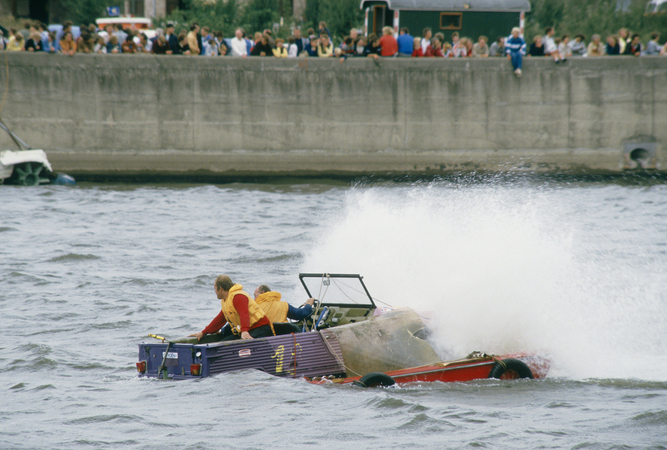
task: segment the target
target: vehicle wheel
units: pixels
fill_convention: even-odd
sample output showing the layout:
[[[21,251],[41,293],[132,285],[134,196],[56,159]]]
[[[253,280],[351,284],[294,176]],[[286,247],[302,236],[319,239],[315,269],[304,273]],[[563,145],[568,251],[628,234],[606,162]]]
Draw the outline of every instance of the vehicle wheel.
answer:
[[[377,386],[386,387],[391,386],[396,384],[395,380],[392,377],[381,372],[374,372],[365,375],[359,380],[352,383],[356,386],[363,387],[379,387]]]
[[[521,378],[528,378],[533,379],[534,377],[530,368],[523,362],[519,360],[509,358],[511,359],[498,360],[489,373],[488,378],[492,378],[509,380]]]
[[[15,166],[14,169],[17,174],[17,184],[24,186],[36,186],[42,183],[47,183],[50,181],[45,178],[40,178],[40,173],[44,167],[41,163],[33,171],[32,165],[30,162],[22,164],[21,166]]]

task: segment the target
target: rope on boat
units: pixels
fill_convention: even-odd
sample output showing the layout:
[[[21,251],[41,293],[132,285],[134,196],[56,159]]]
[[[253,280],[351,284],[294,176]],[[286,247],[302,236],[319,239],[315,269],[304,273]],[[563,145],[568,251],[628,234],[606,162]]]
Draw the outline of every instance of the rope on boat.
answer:
[[[351,372],[356,375],[361,377],[362,375],[348,367],[345,363],[344,360],[340,357],[338,355],[333,349],[327,340],[326,336],[319,330],[317,330],[321,337],[325,345],[331,354],[336,358],[340,365],[344,367],[347,371]]]
[[[293,361],[294,365],[293,378],[296,378],[297,364],[297,347],[296,334],[294,333],[292,333],[294,339],[293,354]]]

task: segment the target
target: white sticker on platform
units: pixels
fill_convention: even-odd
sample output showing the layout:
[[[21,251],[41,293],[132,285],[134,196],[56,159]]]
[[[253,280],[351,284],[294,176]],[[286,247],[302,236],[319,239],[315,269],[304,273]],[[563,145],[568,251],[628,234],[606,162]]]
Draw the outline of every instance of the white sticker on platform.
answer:
[[[167,355],[167,359],[178,359],[178,353],[176,352],[169,352]],[[163,351],[162,356],[164,359],[165,353]]]

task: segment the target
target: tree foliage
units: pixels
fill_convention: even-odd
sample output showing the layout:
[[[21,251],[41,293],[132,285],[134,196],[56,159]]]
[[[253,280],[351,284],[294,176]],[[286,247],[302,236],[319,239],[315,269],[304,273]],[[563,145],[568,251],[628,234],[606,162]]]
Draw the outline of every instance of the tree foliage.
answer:
[[[83,24],[88,25],[95,22],[96,18],[105,17],[106,15],[106,6],[112,6],[109,1],[105,0],[60,0],[63,11],[67,11],[67,15],[66,19],[72,21],[75,25]]]
[[[359,10],[359,0],[308,0],[303,23],[294,23],[291,12],[291,2],[287,0],[251,0],[244,4],[239,5],[238,0],[218,0],[214,2],[202,0],[185,0],[183,10],[174,10],[163,22],[169,21],[184,25],[197,21],[200,26],[207,26],[213,30],[220,30],[227,36],[233,35],[234,29],[241,26],[250,35],[255,32],[273,28],[274,24],[279,23],[282,15],[283,24],[275,35],[283,37],[289,36],[296,25],[305,28],[312,26],[317,30],[317,24],[321,21],[325,21],[332,34],[341,38],[348,35],[352,27],[360,28],[363,23],[363,12]]]
[[[279,21],[280,0],[251,0],[247,3],[240,6],[236,0],[215,1],[193,0],[185,0],[183,9],[177,9],[164,19],[164,22],[173,22],[178,25],[184,26],[196,22],[201,26],[207,26],[213,31],[222,31],[225,36],[233,36],[235,28],[242,27],[250,35],[254,32],[272,28],[274,23]],[[285,27],[284,34],[289,34],[289,27]],[[284,23],[289,23],[289,19]]]
[[[265,29],[271,29],[274,23],[277,23],[279,19],[279,5],[277,0],[250,0],[243,9],[239,23],[248,33],[255,31],[262,31]]]
[[[339,39],[348,35],[351,28],[362,28],[364,17],[364,12],[359,9],[359,0],[308,0],[305,15],[307,25],[312,26],[317,30],[319,22],[324,21],[332,34]]]
[[[222,31],[226,36],[233,35],[234,29],[238,26],[239,14],[239,8],[236,0],[209,2],[198,0],[184,0],[184,9],[175,9],[165,20],[165,22],[173,22],[179,25],[188,25],[196,21],[201,26],[208,26],[211,30]]]
[[[593,34],[600,34],[604,40],[606,36],[617,33],[620,28],[628,28],[631,32],[641,34],[643,43],[647,41],[651,33],[655,31],[660,32],[663,37],[667,37],[667,14],[645,14],[648,0],[631,0],[626,3],[627,8],[620,8],[619,0],[531,0],[531,11],[527,16],[525,34],[529,41],[536,35],[544,34],[544,29],[548,26],[555,27],[557,35],[568,34],[572,36],[576,34],[583,34],[589,38]]]

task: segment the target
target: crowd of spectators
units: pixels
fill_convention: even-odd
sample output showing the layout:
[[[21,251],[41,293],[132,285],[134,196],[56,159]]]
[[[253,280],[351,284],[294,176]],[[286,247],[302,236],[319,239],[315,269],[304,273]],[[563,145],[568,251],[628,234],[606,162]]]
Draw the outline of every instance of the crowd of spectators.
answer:
[[[451,36],[449,42],[441,32],[433,34],[431,28],[424,28],[421,37],[413,37],[407,28],[402,28],[396,38],[392,27],[384,27],[381,36],[374,34],[365,37],[355,28],[335,46],[326,22],[320,22],[317,31],[310,27],[303,37],[298,27],[287,39],[273,38],[271,29],[249,35],[241,28],[237,29],[233,38],[225,38],[222,33],[194,23],[176,33],[174,23],[168,23],[164,29],[157,28],[150,36],[138,29],[125,29],[120,25],[107,25],[103,30],[92,24],[87,27],[73,27],[72,22],[66,22],[53,32],[44,24],[26,24],[24,30],[9,29],[8,37],[0,35],[0,49],[11,51],[24,51],[58,53],[72,56],[77,53],[147,53],[171,55],[234,56],[252,56],[285,58],[308,57],[337,57],[342,61],[349,57],[435,57],[450,58],[473,57],[507,57],[512,63],[516,75],[520,77],[523,57],[550,57],[558,64],[572,57],[594,57],[606,55],[667,55],[667,42],[661,46],[659,33],[652,33],[650,41],[644,45],[639,36],[622,27],[617,34],[608,36],[604,44],[599,35],[594,34],[587,45],[585,35],[577,34],[572,38],[566,34],[557,38],[552,27],[547,28],[544,35],[535,36],[530,45],[525,42],[520,29],[514,28],[510,36],[500,36],[490,44],[487,36],[480,36],[476,42],[455,32]]]

